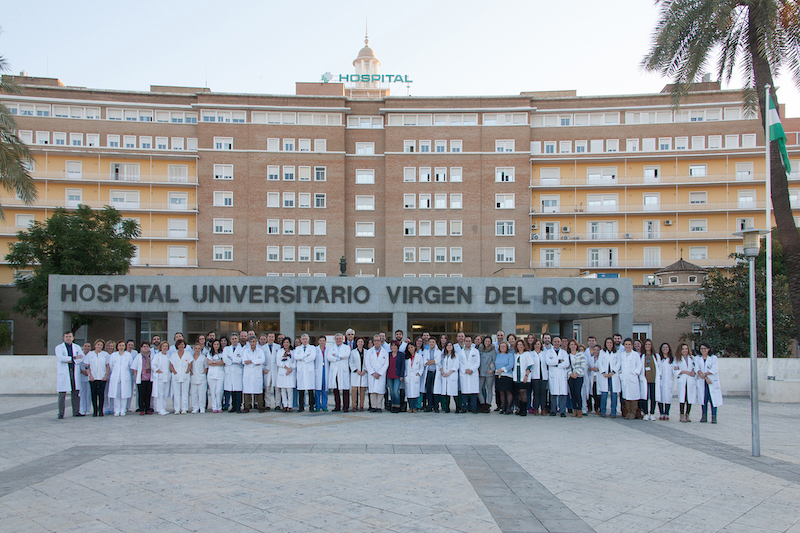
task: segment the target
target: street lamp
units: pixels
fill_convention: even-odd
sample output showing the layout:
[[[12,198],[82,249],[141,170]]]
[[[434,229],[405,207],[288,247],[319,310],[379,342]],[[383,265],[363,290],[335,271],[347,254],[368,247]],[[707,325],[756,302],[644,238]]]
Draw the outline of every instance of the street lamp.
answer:
[[[751,400],[752,453],[753,457],[760,457],[760,436],[758,402],[757,342],[755,287],[755,277],[754,260],[759,255],[760,236],[771,233],[769,231],[749,228],[733,234],[744,238],[744,254],[749,264],[749,290],[750,336],[751,380],[751,388],[750,392]]]

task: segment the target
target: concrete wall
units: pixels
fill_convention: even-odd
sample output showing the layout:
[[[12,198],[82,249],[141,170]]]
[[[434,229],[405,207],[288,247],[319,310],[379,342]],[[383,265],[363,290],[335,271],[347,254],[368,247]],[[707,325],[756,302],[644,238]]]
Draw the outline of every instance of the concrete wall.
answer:
[[[56,364],[54,356],[0,356],[0,394],[31,394],[54,393],[56,381]],[[745,396],[749,394],[750,384],[750,360],[746,358],[724,358],[720,360],[720,377],[724,396]],[[776,377],[780,380],[798,380],[796,385],[800,387],[800,359],[774,359]],[[766,359],[759,359],[759,375],[762,379],[766,378]]]

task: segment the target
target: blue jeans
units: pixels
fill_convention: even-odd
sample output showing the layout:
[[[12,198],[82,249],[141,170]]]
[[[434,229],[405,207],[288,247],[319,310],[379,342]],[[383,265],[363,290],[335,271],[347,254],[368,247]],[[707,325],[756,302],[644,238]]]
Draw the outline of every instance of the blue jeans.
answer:
[[[705,397],[704,402],[702,406],[702,413],[704,417],[707,416],[708,404],[711,403],[711,408],[712,416],[717,416],[717,407],[713,405],[711,398],[709,387],[709,385],[706,381],[705,386]]]
[[[562,413],[566,413],[568,395],[555,395],[557,408],[556,412]]]
[[[222,408],[224,410],[228,410],[230,403],[231,394],[230,391],[224,391],[223,393]]]
[[[409,406],[410,409],[419,409],[420,407],[420,397],[416,397],[418,398],[408,398]]]
[[[321,390],[315,390],[316,404],[316,409],[327,409],[328,396],[326,388]],[[324,388],[326,384],[325,366],[323,363],[322,370],[322,382]]]
[[[613,390],[613,382],[611,377],[607,378],[608,382],[608,392],[601,392],[601,403],[600,401],[601,414],[606,414],[606,401],[609,394],[611,394],[611,407],[610,414],[615,416],[617,412],[617,401],[618,393]]]
[[[391,401],[391,406],[399,406],[401,402],[400,397],[400,389],[401,379],[387,379],[387,383]]]
[[[462,394],[462,410],[478,411],[478,393],[472,393],[470,394]]]

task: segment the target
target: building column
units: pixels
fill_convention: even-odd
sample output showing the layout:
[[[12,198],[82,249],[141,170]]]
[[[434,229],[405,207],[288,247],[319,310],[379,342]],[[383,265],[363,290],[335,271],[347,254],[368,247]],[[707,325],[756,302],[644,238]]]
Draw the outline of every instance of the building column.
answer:
[[[390,341],[394,339],[394,331],[398,330],[398,329],[403,331],[405,336],[413,339],[411,336],[411,332],[407,331],[408,327],[408,312],[397,311],[392,313],[392,331],[387,333],[387,337]]]
[[[293,345],[295,336],[296,320],[294,311],[281,310],[279,314],[280,332],[284,334],[284,336],[289,337],[292,341],[292,347]]]
[[[167,320],[168,338],[161,340],[165,340],[171,344],[173,344],[175,333],[181,333],[186,337],[185,328],[185,316],[183,312],[179,311],[169,311],[167,314]],[[127,319],[125,326],[127,332]]]
[[[49,355],[54,355],[55,347],[63,341],[64,332],[71,329],[71,313],[65,312],[58,310],[48,311],[48,325],[47,323],[48,338],[47,347]]]
[[[559,336],[563,339],[573,339],[574,320],[559,320],[559,330],[560,334]]]
[[[515,312],[501,312],[501,319],[500,328],[504,331],[507,336],[512,333],[516,336],[517,317]]]
[[[612,316],[612,333],[619,333],[623,339],[630,337],[632,338],[633,332],[633,312],[625,312],[613,315]]]
[[[140,332],[138,326],[138,319],[125,317],[124,320],[124,337],[126,341],[131,339],[134,341],[137,351],[141,341],[141,337]]]

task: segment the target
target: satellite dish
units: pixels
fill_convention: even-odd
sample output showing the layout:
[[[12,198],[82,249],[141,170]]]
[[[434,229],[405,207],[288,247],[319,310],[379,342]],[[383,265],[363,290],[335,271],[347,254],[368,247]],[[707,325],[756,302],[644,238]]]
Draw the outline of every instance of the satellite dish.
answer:
[[[333,75],[329,71],[322,75],[323,84],[324,83],[328,83],[333,77]]]

